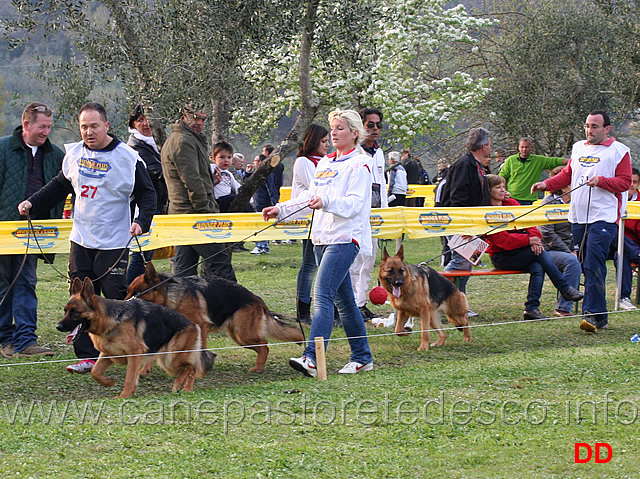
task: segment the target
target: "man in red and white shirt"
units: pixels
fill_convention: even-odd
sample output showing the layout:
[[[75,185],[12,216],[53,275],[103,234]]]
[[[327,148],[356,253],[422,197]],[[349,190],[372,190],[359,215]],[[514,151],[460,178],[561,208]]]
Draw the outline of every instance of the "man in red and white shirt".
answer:
[[[605,283],[606,275],[606,261],[611,243],[616,238],[620,216],[626,207],[627,191],[631,185],[631,159],[628,147],[609,136],[611,126],[608,114],[601,110],[594,110],[588,115],[585,125],[587,141],[582,140],[574,143],[570,162],[558,175],[533,185],[531,191],[558,190],[570,184],[572,191],[569,221],[572,225],[574,249],[579,252],[585,278],[585,294],[583,304],[583,318],[580,328],[588,332],[595,332],[608,326]]]

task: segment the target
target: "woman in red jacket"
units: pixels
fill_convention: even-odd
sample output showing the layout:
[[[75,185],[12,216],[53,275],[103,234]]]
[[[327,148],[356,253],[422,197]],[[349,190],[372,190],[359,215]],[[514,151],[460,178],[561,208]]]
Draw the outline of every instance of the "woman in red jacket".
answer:
[[[555,265],[550,255],[544,250],[540,233],[535,226],[527,229],[502,231],[485,236],[489,246],[487,251],[495,268],[509,270],[522,270],[530,273],[530,278],[527,298],[524,315],[524,320],[541,319],[546,317],[539,310],[540,301],[545,273],[549,276],[554,285],[566,300],[573,301],[580,301],[584,295],[570,285]],[[503,177],[495,175],[487,175],[491,206],[515,206],[520,204],[515,199],[507,198],[506,182]]]

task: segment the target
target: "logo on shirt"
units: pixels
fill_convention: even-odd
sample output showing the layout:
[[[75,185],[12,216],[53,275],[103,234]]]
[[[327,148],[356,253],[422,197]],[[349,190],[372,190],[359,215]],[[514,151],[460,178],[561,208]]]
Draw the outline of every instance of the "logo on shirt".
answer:
[[[101,161],[91,158],[81,157],[78,161],[79,173],[80,175],[92,178],[103,178],[111,168],[109,162]]]
[[[578,160],[582,166],[587,167],[592,167],[596,165],[596,164],[600,162],[600,158],[598,157],[585,156],[578,158]]]
[[[59,235],[59,231],[57,227],[49,226],[33,225],[33,230],[27,227],[19,228],[11,234],[17,239],[23,240],[23,246],[29,245],[29,250],[33,249],[38,250],[39,248],[46,249],[52,248],[56,242],[51,240],[57,239]]]
[[[227,238],[231,235],[232,225],[232,221],[228,220],[207,219],[207,220],[197,222],[193,225],[193,229],[202,232],[205,236],[216,239]]]
[[[338,171],[327,168],[326,170],[316,172],[315,177],[316,180],[323,179],[330,179],[334,178],[338,175]]]
[[[545,212],[545,218],[549,221],[565,222],[568,221],[568,212],[569,212],[568,208],[555,208]]]

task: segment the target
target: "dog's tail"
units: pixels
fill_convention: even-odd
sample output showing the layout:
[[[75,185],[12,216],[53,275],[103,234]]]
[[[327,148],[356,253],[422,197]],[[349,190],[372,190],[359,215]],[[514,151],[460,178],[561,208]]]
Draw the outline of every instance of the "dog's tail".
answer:
[[[267,309],[265,309],[264,313],[267,320],[266,336],[281,341],[290,341],[301,342],[305,340],[301,330],[297,327],[284,322],[279,319],[271,312]]]

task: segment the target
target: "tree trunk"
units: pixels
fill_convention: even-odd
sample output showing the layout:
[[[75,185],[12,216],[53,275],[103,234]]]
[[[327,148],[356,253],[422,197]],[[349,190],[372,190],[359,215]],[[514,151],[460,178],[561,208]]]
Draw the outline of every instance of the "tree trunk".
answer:
[[[269,157],[259,169],[255,171],[239,190],[236,198],[230,206],[229,212],[240,212],[245,210],[253,194],[283,158],[296,149],[301,144],[307,129],[314,119],[320,105],[319,101],[313,97],[310,76],[310,55],[313,45],[315,28],[317,19],[317,11],[320,0],[308,0],[304,21],[304,26],[301,43],[299,66],[299,84],[301,96],[301,102],[300,113],[291,130],[285,138],[275,149]]]

